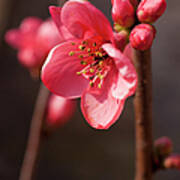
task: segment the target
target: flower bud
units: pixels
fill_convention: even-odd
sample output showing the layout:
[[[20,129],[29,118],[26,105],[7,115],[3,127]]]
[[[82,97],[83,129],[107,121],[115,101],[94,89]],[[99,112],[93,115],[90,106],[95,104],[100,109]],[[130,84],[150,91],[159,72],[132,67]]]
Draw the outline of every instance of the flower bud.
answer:
[[[155,37],[156,31],[154,27],[148,24],[139,24],[141,25],[137,25],[132,31],[130,35],[130,42],[132,47],[139,50],[143,51],[148,49],[151,48],[153,41]]]
[[[114,41],[116,48],[121,49],[119,50],[123,51],[128,41],[128,37],[129,35],[128,31],[124,30],[121,31],[117,33],[118,32],[114,32]]]
[[[165,159],[164,163],[164,167],[168,169],[171,168],[177,169],[180,170],[180,155],[176,155],[174,154]]]
[[[148,23],[152,23],[156,21],[164,12],[166,8],[167,5],[165,0],[142,0],[138,7],[137,12],[137,16],[140,22]]]
[[[129,0],[114,0],[113,2],[112,13],[112,17],[115,23],[116,23],[124,27],[131,27],[134,23],[134,14],[135,14],[133,5],[131,4]]]
[[[49,102],[47,108],[47,112],[46,116],[47,122],[47,126],[52,128],[55,127],[60,126],[64,124],[70,119],[74,112],[75,108],[75,102],[71,100],[68,100],[62,97],[52,94],[49,99]]]
[[[172,141],[167,137],[162,137],[158,139],[157,139],[154,144],[155,152],[162,157],[166,157],[167,156],[171,153],[172,153],[173,148]]]

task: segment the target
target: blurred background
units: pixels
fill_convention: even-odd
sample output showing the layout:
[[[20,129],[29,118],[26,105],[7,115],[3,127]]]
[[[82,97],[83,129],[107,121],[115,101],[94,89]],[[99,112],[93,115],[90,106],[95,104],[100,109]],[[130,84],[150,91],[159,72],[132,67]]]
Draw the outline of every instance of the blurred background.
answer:
[[[130,180],[134,179],[134,153],[134,119],[132,101],[130,97],[126,103],[124,112],[118,121],[107,131],[98,131],[91,128],[84,120],[78,106],[75,116],[69,122],[55,132],[47,141],[43,143],[43,148],[41,153],[37,170],[37,180],[47,180],[51,179],[56,180]],[[16,57],[16,51],[9,47],[4,41],[4,33],[11,28],[18,27],[23,18],[30,16],[37,16],[44,19],[49,16],[48,9],[48,5],[56,5],[57,0],[0,0],[0,81],[1,85],[0,90],[0,169],[0,180],[14,180],[18,179],[20,169],[26,145],[30,123],[34,105],[38,91],[39,83],[32,80],[27,70],[20,65]],[[153,46],[153,105],[153,123],[154,139],[165,135],[170,137],[173,141],[175,151],[180,153],[180,59],[180,33],[180,0],[168,0],[168,8],[165,14],[156,24],[158,33]],[[158,172],[155,176],[155,180],[180,180],[180,172],[170,170],[165,172]],[[91,0],[91,2],[104,12],[111,21],[110,0]]]

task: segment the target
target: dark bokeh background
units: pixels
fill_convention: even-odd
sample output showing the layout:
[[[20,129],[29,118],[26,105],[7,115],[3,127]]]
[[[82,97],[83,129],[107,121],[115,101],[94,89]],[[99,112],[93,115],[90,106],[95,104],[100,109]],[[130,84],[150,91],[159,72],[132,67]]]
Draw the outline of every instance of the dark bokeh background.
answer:
[[[37,180],[47,180],[51,179],[56,180],[132,180],[134,176],[134,129],[133,114],[132,97],[127,102],[123,114],[115,125],[107,131],[98,131],[90,128],[83,118],[79,109],[72,120],[62,128],[57,130],[43,145],[43,149],[40,158],[40,162],[37,171]],[[3,39],[4,32],[10,28],[17,27],[22,19],[27,16],[38,16],[44,18],[48,17],[48,5],[56,4],[56,0],[0,0],[0,22],[1,26],[0,35],[0,81],[1,85],[0,90],[0,169],[0,180],[14,180],[18,179],[19,172],[27,139],[30,122],[34,104],[38,90],[39,84],[31,79],[27,71],[18,62],[16,58],[16,52],[6,45]],[[165,15],[159,20],[156,26],[158,31],[157,37],[153,47],[153,99],[154,97],[153,108],[154,112],[153,119],[154,138],[166,135],[173,139],[176,152],[180,152],[180,58],[180,33],[180,0],[168,0],[168,8]],[[155,180],[180,180],[180,172],[174,171],[158,172],[155,177]],[[92,0],[91,2],[99,8],[110,18],[110,0]]]

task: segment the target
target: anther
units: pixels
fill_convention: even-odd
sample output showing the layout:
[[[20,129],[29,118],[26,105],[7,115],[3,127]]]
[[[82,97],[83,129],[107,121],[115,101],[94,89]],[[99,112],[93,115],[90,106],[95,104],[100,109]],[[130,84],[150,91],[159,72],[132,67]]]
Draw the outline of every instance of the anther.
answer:
[[[85,46],[81,45],[79,47],[80,50],[84,50],[85,48]]]
[[[91,52],[91,49],[89,48],[88,47],[87,52]]]
[[[102,66],[103,65],[103,61],[99,61],[99,65]]]
[[[76,72],[77,75],[81,75],[81,72]]]
[[[72,51],[70,53],[69,51],[69,56],[72,56],[76,53]]]
[[[95,83],[91,82],[88,84],[92,87],[95,85],[93,84]]]
[[[96,47],[97,43],[95,42],[94,41],[93,46]]]
[[[83,41],[82,44],[84,44],[84,45],[89,43],[87,41]]]
[[[99,82],[98,87],[99,88],[103,87],[102,86]]]
[[[84,65],[88,64],[84,61],[79,62],[83,65]]]
[[[90,71],[92,74],[95,70],[91,68],[90,67]]]

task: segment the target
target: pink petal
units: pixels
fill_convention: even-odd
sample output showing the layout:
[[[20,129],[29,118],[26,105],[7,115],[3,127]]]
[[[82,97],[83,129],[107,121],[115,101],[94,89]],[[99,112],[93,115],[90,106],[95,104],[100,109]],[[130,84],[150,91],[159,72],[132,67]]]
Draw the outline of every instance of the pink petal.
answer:
[[[106,40],[112,40],[113,34],[111,26],[109,22],[102,12],[101,12],[90,3],[88,1],[84,1],[72,0],[66,3],[62,9],[61,16],[61,18],[62,22],[73,35],[78,38],[82,38],[86,36],[86,37],[92,35],[98,35],[102,37]]]
[[[61,7],[51,6],[49,7],[49,11],[51,15],[51,16],[57,27],[57,28],[61,27],[62,24],[61,19]]]
[[[51,91],[56,94],[67,98],[75,98],[80,97],[82,93],[87,86],[88,84],[88,80],[87,80],[82,76],[78,76],[77,73],[78,72],[82,70],[82,66],[80,62],[79,54],[77,53],[76,53],[72,56],[69,55],[70,52],[75,51],[78,49],[78,41],[70,42],[70,41],[61,44],[52,49],[48,56],[48,57],[42,69],[42,79],[45,84],[50,90]],[[76,45],[72,45],[72,43],[76,43]]]
[[[104,44],[103,46],[104,50],[108,53],[110,57],[114,58],[118,72],[117,80],[116,84],[115,82],[112,88],[112,95],[117,98],[122,99],[124,99],[131,95],[135,92],[137,84],[137,76],[136,71],[133,65],[129,59],[117,49],[111,44]]]
[[[123,109],[125,100],[116,99],[116,98],[112,96],[111,92],[111,88],[113,84],[116,77],[116,73],[114,72],[114,68],[108,75],[105,79],[105,80],[101,89],[97,90],[89,89],[86,91],[84,93],[81,100],[81,108],[84,116],[88,123],[93,127],[97,129],[107,129],[117,120]]]
[[[60,7],[50,6],[49,9],[51,16],[53,20],[56,25],[58,30],[59,30],[60,39],[65,40],[73,39],[75,38],[62,23],[61,20],[61,9]]]
[[[17,50],[20,46],[21,40],[20,41],[21,36],[21,32],[17,29],[13,29],[8,31],[7,32],[5,35],[5,39],[7,43],[15,48],[17,48]]]
[[[129,44],[131,43],[127,44],[123,52],[124,55],[130,59],[133,64],[133,53],[131,44]]]

